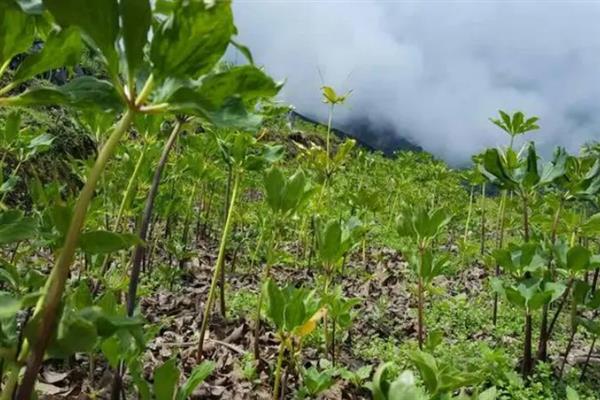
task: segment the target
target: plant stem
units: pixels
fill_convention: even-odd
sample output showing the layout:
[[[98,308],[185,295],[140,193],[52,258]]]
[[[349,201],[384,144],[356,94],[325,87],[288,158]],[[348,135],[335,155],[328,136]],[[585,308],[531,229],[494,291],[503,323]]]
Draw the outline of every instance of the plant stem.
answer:
[[[470,193],[468,210],[467,217],[465,224],[464,234],[463,238],[463,242],[466,243],[468,238],[468,234],[472,212],[473,206],[474,192],[474,188],[475,187],[471,186]]]
[[[223,318],[226,319],[225,289],[225,268],[221,268],[219,277],[220,311]],[[228,174],[226,190],[224,213],[223,212],[224,219],[224,223],[228,216],[228,211],[230,204],[231,191],[233,175],[233,169],[230,164],[228,167]]]
[[[546,340],[550,340],[552,334],[556,323],[561,312],[570,294],[571,289],[574,282],[574,278],[570,278],[567,284],[567,286],[559,304],[547,330]]]
[[[147,146],[145,143],[129,181],[123,195],[115,221],[113,225],[113,230],[118,231],[121,221],[123,215],[126,207],[134,193],[135,184],[141,171],[141,166],[145,158]],[[105,255],[101,269],[101,276],[104,276],[108,269],[110,264],[110,255]],[[98,284],[94,289],[94,294],[99,288]]]
[[[485,183],[482,184],[481,199],[481,233],[480,254],[483,256],[485,252],[485,246],[486,224],[485,203],[485,199],[486,185]]]
[[[258,300],[256,310],[254,328],[254,356],[255,360],[260,360],[260,351],[259,340],[261,321],[261,311],[264,298],[264,290],[263,290],[265,282],[269,279],[271,264],[272,266],[272,259],[275,246],[275,238],[277,235],[276,229],[274,229],[270,238],[267,250],[267,258],[265,267],[262,278],[260,283]]]
[[[7,59],[0,67],[0,77],[2,77],[10,65],[11,59]]]
[[[150,74],[138,96],[135,100],[135,105],[139,107],[148,98],[151,93],[153,88],[154,88],[154,78],[153,74]]]
[[[561,367],[560,369],[558,379],[559,377],[559,381],[562,380],[563,372],[564,374],[564,369],[567,363],[568,357],[572,348],[573,343],[576,332],[576,328],[575,327],[572,331],[568,341],[567,346]]]
[[[523,209],[523,222],[524,236],[524,240],[527,244],[529,241],[530,236],[529,229],[529,219],[528,204],[528,200],[527,196],[524,192],[522,195]]]
[[[155,200],[158,192],[163,171],[168,159],[171,150],[182,127],[182,122],[178,120],[175,125],[165,145],[154,174],[150,190],[147,197],[140,224],[138,231],[139,238],[144,242],[146,240]],[[139,280],[141,265],[146,247],[145,243],[136,245],[133,254],[128,293],[127,312],[129,316],[132,316],[135,308],[137,289]]]
[[[282,335],[281,342],[279,348],[277,362],[274,379],[275,379],[274,383],[273,394],[273,400],[279,400],[279,392],[281,377],[281,371],[283,362],[285,347],[285,339]]]
[[[418,341],[419,347],[422,351],[424,341],[423,332],[423,321],[424,317],[423,312],[424,303],[423,284],[422,272],[423,268],[424,258],[424,247],[420,245],[419,251],[420,261],[418,281],[418,327],[417,325],[418,333]]]
[[[16,177],[22,165],[23,161],[21,160],[19,160],[19,161],[9,177],[9,179],[12,178]],[[0,204],[4,203],[4,201],[9,192],[5,192],[0,199]]]
[[[503,190],[500,207],[500,212],[498,224],[499,228],[499,233],[497,245],[497,249],[502,249],[504,240],[505,215],[506,209],[507,196],[507,192]],[[497,323],[498,301],[499,297],[497,291],[494,295],[493,312],[493,324],[495,327]],[[501,274],[500,266],[498,262],[496,262],[495,269],[495,276],[497,277]]]
[[[527,379],[531,375],[533,367],[532,350],[532,318],[531,314],[527,310],[525,317],[525,329],[524,348],[523,355],[524,353],[522,368],[522,374],[523,378]]]
[[[333,102],[330,106],[328,120],[327,132],[326,139],[326,151],[327,155],[326,166],[326,175],[329,176],[330,168],[330,136],[332,125],[333,113],[334,109],[334,105]]]
[[[197,356],[198,360],[201,360],[203,351],[204,340],[210,317],[210,315],[214,301],[216,285],[220,274],[220,270],[223,268],[226,245],[231,225],[234,207],[239,187],[241,173],[238,171],[234,171],[234,180],[231,198],[227,216],[220,243],[219,251],[215,267],[207,300],[205,307],[200,333]]]
[[[37,338],[32,353],[29,357],[30,347],[28,340],[24,342],[19,359],[23,360],[29,356],[24,377],[17,394],[17,400],[26,400],[30,399],[46,348],[49,343],[55,323],[66,282],[84,223],[88,207],[92,199],[96,185],[107,163],[112,156],[122,136],[128,129],[133,119],[134,110],[127,110],[113,130],[109,138],[101,150],[75,205],[71,222],[63,246],[56,263],[50,274],[45,286],[44,294],[38,302],[33,317],[39,316],[40,325],[38,329]]]
[[[549,339],[548,325],[549,303],[545,303],[543,307],[539,341],[537,355],[537,359],[541,361],[546,361],[547,357],[547,347]],[[558,225],[563,204],[563,200],[561,199],[559,206],[554,216],[551,234],[551,242],[554,246],[556,240]],[[551,278],[554,278],[554,272],[552,268],[552,252],[548,262],[548,271]]]
[[[13,393],[18,382],[19,372],[19,367],[15,364],[10,366],[8,373],[8,378],[5,383],[3,390],[0,396],[0,400],[13,400]]]
[[[586,371],[589,365],[590,360],[598,337],[594,337],[588,353],[586,357],[586,360],[582,368],[581,374],[579,379],[581,383],[582,382],[585,376]]]

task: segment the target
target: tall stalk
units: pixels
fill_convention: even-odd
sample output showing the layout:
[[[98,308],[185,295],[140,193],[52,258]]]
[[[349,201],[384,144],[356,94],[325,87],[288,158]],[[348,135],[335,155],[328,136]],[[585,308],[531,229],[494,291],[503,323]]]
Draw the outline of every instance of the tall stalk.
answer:
[[[330,137],[331,133],[333,116],[334,108],[334,103],[331,103],[330,106],[329,111],[328,122],[326,138],[326,151],[327,155],[326,164],[326,175],[329,176],[330,170]]]
[[[239,187],[241,173],[238,171],[234,171],[234,179],[230,203],[220,243],[219,252],[214,270],[210,288],[204,311],[203,319],[200,332],[197,355],[198,361],[202,358],[205,336],[214,301],[216,287],[219,276],[224,264],[225,251],[228,238],[231,227],[233,213]]]
[[[126,207],[134,193],[135,185],[141,171],[141,167],[146,156],[147,144],[145,142],[134,168],[134,170],[129,179],[126,189],[124,190],[122,199],[113,226],[113,231],[118,231]],[[110,255],[105,255],[101,269],[101,276],[104,276],[108,269],[110,264]],[[99,285],[94,288],[94,292],[97,292]]]
[[[255,360],[260,360],[260,350],[259,341],[261,322],[261,312],[264,299],[264,289],[263,291],[264,284],[269,279],[270,271],[273,261],[273,254],[276,246],[275,239],[278,233],[276,228],[274,229],[268,242],[266,264],[264,269],[259,288],[259,294],[256,309],[254,328],[254,340],[253,347]]]
[[[532,315],[527,308],[525,315],[525,335],[524,339],[522,372],[523,378],[528,378],[531,374],[533,370],[532,343],[532,332],[533,328],[532,323]],[[529,223],[528,200],[528,195],[525,193],[521,193],[523,208],[523,218],[524,240],[528,244],[530,237],[529,231],[530,231]]]
[[[50,341],[67,279],[84,223],[88,207],[93,197],[96,185],[106,166],[113,154],[122,136],[128,129],[133,119],[135,113],[133,109],[128,109],[113,130],[109,138],[103,146],[80,194],[73,210],[73,214],[65,240],[64,244],[55,265],[48,278],[44,290],[44,294],[37,303],[34,313],[34,318],[38,317],[40,322],[36,336],[37,340],[32,349],[28,340],[24,341],[19,357],[19,362],[24,362],[27,358],[27,366],[22,382],[17,393],[17,400],[29,400],[31,396],[40,367],[47,347]]]
[[[197,184],[192,185],[192,191],[189,197],[187,207],[185,211],[186,215],[185,216],[184,223],[181,240],[183,246],[184,252],[187,248],[190,228],[194,203],[196,198]],[[182,260],[180,260],[180,266],[182,269],[183,265]]]
[[[465,221],[465,226],[463,238],[463,242],[466,244],[468,237],[468,232],[469,230],[473,207],[474,193],[474,186],[471,186],[470,191],[469,203],[466,222]]]
[[[423,331],[424,309],[424,292],[422,272],[424,261],[424,254],[425,250],[424,245],[420,245],[419,248],[420,266],[420,270],[418,278],[418,323],[417,327],[418,331],[418,340],[419,348],[422,349],[424,341]]]
[[[279,390],[281,382],[281,374],[284,355],[285,349],[285,339],[282,335],[279,348],[275,373],[274,380],[273,396],[273,400],[279,400]]]
[[[142,241],[146,240],[155,200],[159,189],[161,178],[171,150],[182,127],[182,121],[177,120],[165,145],[154,174],[150,190],[147,197],[139,227],[137,231],[139,237]],[[146,248],[146,243],[136,245],[133,253],[132,264],[128,293],[127,310],[128,315],[132,317],[135,307],[137,290],[142,262]]]
[[[182,123],[178,119],[165,145],[154,174],[150,190],[147,197],[142,216],[137,232],[139,238],[144,242],[146,241],[151,220],[154,203],[158,190],[164,168],[171,150],[181,129]],[[127,305],[127,312],[128,316],[132,316],[134,312],[135,308],[137,292],[142,263],[145,254],[146,244],[137,244],[133,252],[132,261],[132,265],[128,290]],[[125,371],[125,365],[121,361],[114,375],[111,395],[113,400],[118,399],[122,390],[122,377]]]
[[[507,193],[505,190],[502,194],[500,209],[500,213],[498,222],[499,228],[499,233],[497,245],[497,249],[502,249],[504,240],[505,217],[507,197]],[[497,322],[498,304],[498,295],[497,291],[494,295],[493,310],[493,325],[495,326]],[[500,266],[498,262],[496,262],[495,271],[495,275],[497,278],[500,274]]]
[[[533,369],[532,344],[532,317],[531,313],[527,310],[525,314],[525,327],[524,350],[524,355],[522,367],[522,374],[524,378],[528,378],[531,374]]]
[[[230,164],[228,167],[228,174],[224,207],[224,211],[223,215],[224,217],[223,222],[225,225],[225,221],[228,217],[228,213],[230,205],[230,200],[232,187],[233,173],[233,168]],[[226,318],[226,312],[225,289],[225,268],[220,268],[219,284],[219,288],[220,310],[221,314],[224,319]]]
[[[549,339],[548,319],[549,309],[549,305],[548,303],[543,306],[540,330],[540,335],[537,354],[537,359],[541,361],[546,361],[547,357],[547,347]],[[556,241],[557,236],[558,224],[560,219],[560,215],[563,205],[563,200],[562,197],[554,217],[552,226],[551,237],[551,244],[554,245]],[[548,272],[550,277],[553,278],[555,274],[552,268],[552,252],[548,264]]]
[[[486,188],[486,183],[482,183],[481,192],[481,231],[480,254],[483,256],[485,253],[485,245],[486,227],[485,198]]]

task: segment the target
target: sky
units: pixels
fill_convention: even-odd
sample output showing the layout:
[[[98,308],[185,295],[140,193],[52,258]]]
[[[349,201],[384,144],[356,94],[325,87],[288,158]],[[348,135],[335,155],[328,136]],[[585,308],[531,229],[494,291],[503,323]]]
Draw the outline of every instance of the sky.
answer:
[[[497,1],[479,0],[463,1],[310,0],[236,0],[233,5],[240,40],[251,48],[256,63],[262,65],[273,77],[287,81],[279,97],[301,112],[324,121],[327,117],[327,106],[321,102],[320,88],[324,82],[340,92],[352,90],[349,102],[336,109],[334,120],[343,125],[358,118],[378,127],[393,127],[384,134],[401,136],[454,165],[466,164],[472,155],[487,147],[508,144],[508,136],[488,121],[500,110],[524,112],[528,116],[539,116],[541,129],[526,138],[534,140],[543,153],[549,156],[555,146],[564,146],[571,152],[577,152],[581,144],[600,137],[600,1],[553,1],[549,0]]]

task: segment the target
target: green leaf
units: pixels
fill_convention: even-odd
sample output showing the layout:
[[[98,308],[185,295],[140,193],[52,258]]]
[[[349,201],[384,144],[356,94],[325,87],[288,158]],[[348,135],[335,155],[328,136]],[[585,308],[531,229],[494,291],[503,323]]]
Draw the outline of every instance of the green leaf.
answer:
[[[404,371],[395,381],[390,384],[387,400],[424,400],[428,399],[423,390],[416,385],[416,382],[412,371]]]
[[[243,54],[246,59],[250,64],[254,64],[254,62],[250,49],[246,46],[232,39],[231,38],[230,43],[230,44],[234,46],[238,51]]]
[[[93,299],[92,294],[86,281],[81,281],[74,293],[72,297],[73,301],[73,305],[75,309],[80,310],[93,305]]]
[[[79,0],[43,0],[43,4],[52,15],[60,26],[65,27],[75,26],[80,28],[81,30],[101,52],[105,58],[110,71],[115,73],[118,67],[117,63],[118,59],[115,46],[119,33],[119,8],[117,0],[103,0],[87,1],[83,2]]]
[[[283,190],[285,186],[285,178],[283,174],[279,168],[271,167],[264,175],[264,182],[266,197],[267,202],[273,211],[277,212],[281,210],[283,201]]]
[[[116,336],[112,336],[104,340],[101,344],[101,349],[102,353],[106,358],[112,368],[116,368],[117,367],[122,356],[121,349],[118,340],[119,340]]]
[[[515,132],[514,127],[513,127],[511,118],[507,113],[502,110],[499,110],[499,113],[504,124],[507,129],[507,133],[508,132],[512,134]]]
[[[301,291],[296,292],[284,291],[286,294],[286,304],[284,309],[285,327],[286,332],[291,332],[297,327],[301,326],[305,321],[306,311]],[[293,296],[296,294],[300,294],[300,296]]]
[[[6,293],[0,291],[0,319],[13,317],[21,308],[21,301]]]
[[[69,97],[69,105],[76,108],[95,108],[107,111],[119,111],[124,107],[121,99],[114,87],[110,82],[92,77],[85,76],[74,79],[59,89]]]
[[[215,367],[214,363],[210,361],[203,361],[200,365],[196,366],[192,371],[187,381],[182,385],[177,394],[177,400],[185,400],[189,398],[192,394],[195,389],[212,373]]]
[[[0,67],[11,60],[15,55],[27,51],[33,43],[35,31],[35,25],[32,17],[24,13],[17,3],[12,0],[5,0],[0,3]]]
[[[0,245],[13,243],[34,238],[37,233],[37,227],[35,222],[32,218],[24,217],[20,211],[12,210],[0,212]]]
[[[534,143],[532,141],[527,147],[527,156],[526,161],[525,172],[524,176],[520,180],[521,185],[527,188],[532,188],[540,182],[540,176],[538,172],[538,158]]]
[[[371,386],[371,390],[374,400],[387,400],[388,396],[389,388],[390,384],[386,378],[388,371],[393,365],[393,363],[389,362],[380,366],[375,372]],[[414,384],[414,375],[411,380]]]
[[[3,99],[6,105],[19,106],[67,105],[79,109],[86,109],[90,108],[99,109],[107,111],[117,111],[123,108],[123,104],[120,97],[111,83],[88,76],[84,76],[73,80],[63,86],[54,88],[49,87],[41,88],[32,88],[20,95]]]
[[[212,6],[208,2],[200,1],[192,1],[179,3],[161,23],[159,27],[155,30],[151,45],[150,56],[153,63],[154,74],[159,78],[171,77],[187,79],[191,77],[196,78],[210,71],[221,58],[229,44],[231,37],[235,31],[230,1],[225,0],[213,2]]]
[[[201,117],[218,126],[225,127],[230,126],[244,128],[253,128],[261,120],[251,112],[258,100],[272,97],[277,94],[282,86],[276,83],[261,70],[253,66],[238,66],[223,72],[211,74],[204,77],[199,85],[191,84],[180,86],[170,93],[164,101],[169,104],[169,110],[173,112],[184,112]],[[171,84],[168,81],[165,85]]]
[[[203,97],[202,102],[204,107],[208,110],[219,110],[233,98],[241,98],[246,105],[252,106],[256,100],[273,97],[279,92],[281,85],[273,81],[263,70],[251,65],[237,66],[223,72],[207,75],[202,81],[199,91]]]
[[[94,348],[97,340],[97,331],[93,322],[77,314],[71,312],[67,312],[60,321],[55,345],[60,350],[57,354],[55,349],[52,353],[57,356],[66,357],[78,352],[89,352]]]
[[[429,393],[433,394],[437,393],[439,383],[438,376],[438,367],[435,358],[431,355],[425,352],[418,350],[409,353],[408,355],[413,364],[418,368],[422,379]]]
[[[579,400],[580,398],[578,394],[574,389],[569,386],[567,386],[566,389],[566,399],[569,400]]]
[[[20,112],[12,111],[6,118],[4,131],[2,132],[2,136],[0,136],[0,143],[5,149],[13,144],[18,138],[21,120],[21,116]]]
[[[552,162],[545,165],[540,178],[540,183],[543,184],[551,183],[562,176],[566,173],[566,164],[568,156],[564,148],[558,147],[554,155],[554,158]]]
[[[504,290],[505,295],[507,300],[512,304],[522,309],[525,309],[526,305],[526,299],[521,292],[513,287],[505,287]]]
[[[32,88],[17,96],[15,96],[4,99],[4,104],[11,106],[20,106],[25,107],[32,106],[55,105],[64,105],[69,103],[69,96],[56,88]]]
[[[330,263],[337,261],[340,256],[340,249],[342,232],[340,222],[337,220],[330,220],[325,226],[318,237],[320,239],[318,243],[319,247],[319,256],[321,261]]]
[[[479,394],[477,400],[496,400],[497,398],[497,391],[496,387],[492,387]]]
[[[126,249],[141,243],[140,239],[136,236],[131,234],[123,234],[107,231],[92,231],[81,234],[79,245],[85,253],[92,254],[107,254]]]
[[[133,78],[143,62],[144,52],[144,48],[148,39],[148,34],[152,20],[152,12],[149,0],[121,0],[119,5],[122,23],[122,32],[125,55],[129,75]]]
[[[19,67],[13,79],[13,82],[22,82],[44,72],[64,66],[71,66],[75,65],[79,62],[81,53],[83,48],[79,31],[75,28],[69,28],[58,31],[52,31],[44,43],[43,48],[40,52],[28,56]]]
[[[20,6],[27,14],[40,15],[42,14],[44,10],[43,9],[42,0],[17,0],[17,2]]]
[[[282,202],[282,211],[287,212],[295,209],[302,199],[304,195],[306,186],[306,178],[302,170],[298,170],[294,175],[292,175],[286,183],[284,190]]]
[[[128,365],[129,367],[129,372],[132,378],[134,384],[138,391],[141,400],[150,400],[152,399],[149,385],[143,374],[141,363],[138,358],[134,358],[129,361]]]
[[[567,253],[567,267],[570,271],[575,272],[581,271],[587,269],[590,263],[591,253],[589,250],[582,246],[577,245],[569,249]]]
[[[596,235],[600,234],[600,213],[598,213],[593,215],[583,224],[581,228],[583,233],[587,235]]]
[[[154,373],[154,382],[153,387],[156,400],[173,400],[178,383],[180,372],[176,365],[177,359],[172,358],[156,369]]]
[[[279,288],[273,280],[269,279],[266,286],[268,305],[268,310],[267,314],[277,328],[279,330],[283,329],[285,325],[284,309],[285,301],[283,294]]]
[[[497,149],[489,149],[484,153],[481,167],[481,171],[484,175],[503,188],[508,189],[514,188],[517,184],[509,174],[504,161]]]

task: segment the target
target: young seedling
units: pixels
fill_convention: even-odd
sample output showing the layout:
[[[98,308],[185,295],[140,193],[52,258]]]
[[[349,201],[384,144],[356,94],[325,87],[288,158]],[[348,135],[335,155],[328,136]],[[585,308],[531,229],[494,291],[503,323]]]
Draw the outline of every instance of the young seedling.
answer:
[[[526,118],[522,111],[518,111],[512,114],[512,116],[501,110],[499,110],[500,118],[490,118],[490,121],[509,135],[510,139],[509,149],[513,148],[515,138],[516,138],[529,132],[540,129],[536,122],[540,119],[534,116],[535,117]]]
[[[328,104],[329,108],[329,112],[327,128],[326,141],[326,154],[327,158],[326,171],[326,175],[329,176],[331,171],[330,170],[330,161],[331,156],[330,143],[330,137],[332,128],[333,120],[334,107],[339,104],[343,104],[347,99],[350,95],[351,91],[350,91],[343,95],[338,95],[332,87],[328,86],[324,86],[321,88],[323,97],[323,103]]]
[[[425,340],[424,333],[424,298],[426,286],[430,284],[433,278],[443,273],[447,260],[443,257],[435,257],[432,246],[433,240],[441,235],[445,227],[449,224],[451,217],[443,210],[428,210],[422,207],[405,207],[401,212],[397,220],[397,232],[400,237],[409,239],[413,248],[412,262],[417,273],[418,318],[417,325],[417,331],[419,348],[422,348]]]
[[[283,393],[280,397],[281,374],[286,350],[290,361],[301,349],[303,339],[314,331],[318,323],[327,313],[327,308],[319,308],[319,302],[314,297],[314,293],[301,288],[299,289],[289,285],[282,289],[270,279],[265,286],[268,306],[267,315],[276,328],[276,335],[280,343],[279,347],[276,367],[274,375],[273,400],[279,400]]]
[[[511,276],[514,283],[510,281],[505,281],[500,278],[494,277],[491,281],[492,288],[514,306],[519,308],[523,312],[525,321],[524,328],[523,357],[521,367],[523,378],[529,378],[533,371],[532,338],[532,313],[540,309],[546,304],[553,302],[559,298],[565,290],[565,285],[544,280],[545,271],[548,262],[546,257],[538,245],[534,243],[526,243],[519,247],[512,245],[507,249],[499,249],[494,252],[495,261]]]
[[[271,229],[266,250],[266,263],[261,280],[257,304],[254,328],[254,355],[256,360],[260,359],[259,341],[261,314],[264,292],[263,287],[270,277],[270,269],[274,262],[275,254],[277,246],[277,240],[280,233],[280,225],[290,220],[308,201],[314,192],[314,188],[302,170],[299,170],[289,177],[285,176],[280,168],[273,167],[265,172],[263,181],[265,188],[266,202],[271,210],[273,228]]]

